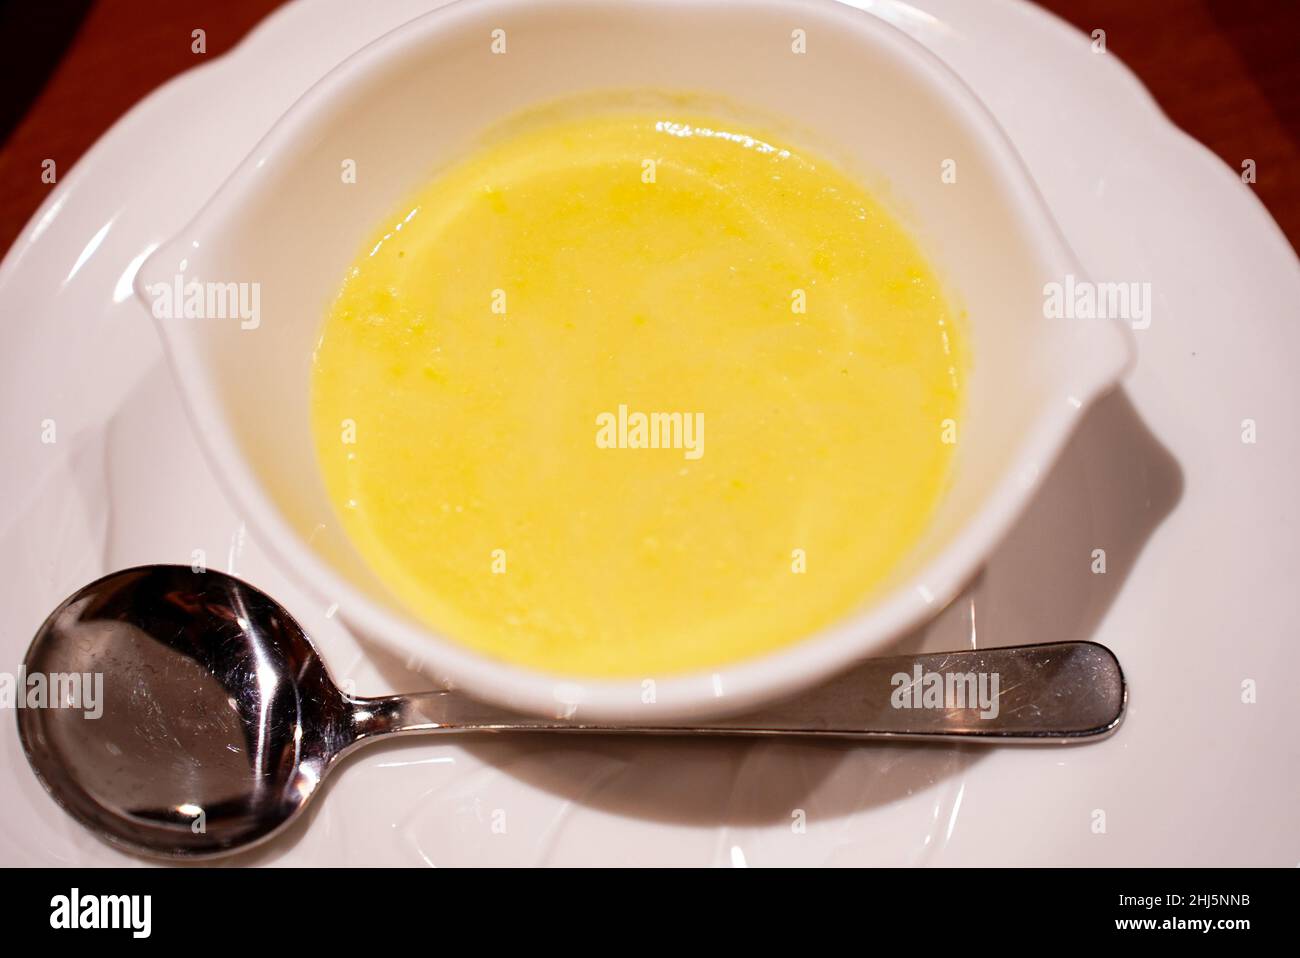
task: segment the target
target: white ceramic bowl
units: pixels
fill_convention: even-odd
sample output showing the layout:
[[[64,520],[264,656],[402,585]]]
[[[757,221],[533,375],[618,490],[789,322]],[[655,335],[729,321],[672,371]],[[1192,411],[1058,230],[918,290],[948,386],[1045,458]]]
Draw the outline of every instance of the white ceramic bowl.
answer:
[[[162,306],[158,326],[195,428],[219,478],[262,542],[303,584],[331,603],[354,629],[476,696],[524,710],[632,722],[734,711],[804,688],[881,647],[949,601],[999,542],[1089,403],[1118,381],[1131,359],[1131,337],[1121,325],[1101,320],[1044,319],[1044,284],[1083,276],[1013,148],[976,96],[930,53],[878,18],[831,0],[554,0],[462,0],[405,25],[345,60],[293,106],[183,233],[152,254],[136,279],[138,295],[154,307],[159,283],[258,283],[258,325],[232,318],[184,318]],[[565,96],[621,89],[694,91],[783,118],[874,186],[911,230],[967,315],[973,360],[953,480],[928,532],[882,593],[840,623],[771,654],[705,672],[657,679],[654,704],[645,703],[641,681],[598,681],[527,670],[479,655],[417,623],[374,577],[341,530],[318,473],[309,421],[310,359],[324,314],[362,240],[443,162],[465,151],[482,131],[520,109]],[[491,51],[495,30],[505,30],[506,53]],[[355,161],[356,183],[343,182],[343,161]],[[795,30],[804,30],[806,54],[791,50]],[[956,161],[956,183],[941,177],[946,159]]]

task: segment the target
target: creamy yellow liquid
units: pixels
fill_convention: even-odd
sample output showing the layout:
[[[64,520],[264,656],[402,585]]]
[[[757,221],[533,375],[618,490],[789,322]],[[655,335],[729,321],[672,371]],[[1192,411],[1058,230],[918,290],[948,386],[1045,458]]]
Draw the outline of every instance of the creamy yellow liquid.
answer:
[[[953,448],[943,422],[958,417],[964,367],[961,333],[932,273],[911,239],[862,187],[822,159],[725,120],[667,111],[641,114],[597,113],[522,125],[439,175],[365,244],[325,322],[315,359],[312,403],[316,443],[327,487],[359,552],[418,618],[468,647],[513,663],[573,675],[644,678],[730,662],[791,643],[861,605],[921,534],[944,488]],[[681,413],[655,449],[636,427],[636,413]]]

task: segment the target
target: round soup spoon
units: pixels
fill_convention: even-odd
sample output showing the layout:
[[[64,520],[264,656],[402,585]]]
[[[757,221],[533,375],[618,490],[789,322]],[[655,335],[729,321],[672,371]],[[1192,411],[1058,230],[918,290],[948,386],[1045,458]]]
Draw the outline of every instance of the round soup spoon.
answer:
[[[634,734],[785,735],[846,740],[1077,741],[1102,737],[1120,724],[1126,701],[1124,680],[1113,653],[1098,644],[1078,642],[871,659],[815,692],[755,714],[705,723],[619,727],[509,713],[448,691],[366,698],[347,695],[334,684],[308,637],[286,610],[263,592],[226,574],[177,566],[145,566],[109,574],[74,593],[47,618],[28,649],[16,702],[20,737],[30,763],[46,789],[68,813],[111,844],[139,854],[170,858],[214,856],[245,849],[278,833],[303,811],[339,758],[361,744],[389,736],[416,732],[545,731]],[[932,672],[968,681],[966,708],[935,704]]]

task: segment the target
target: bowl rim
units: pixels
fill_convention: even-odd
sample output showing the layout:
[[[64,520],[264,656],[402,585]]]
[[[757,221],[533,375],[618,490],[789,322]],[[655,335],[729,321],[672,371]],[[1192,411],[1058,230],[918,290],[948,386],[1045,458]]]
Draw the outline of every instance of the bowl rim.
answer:
[[[767,653],[707,669],[656,676],[653,702],[643,702],[643,680],[569,676],[528,668],[479,653],[369,598],[314,551],[272,503],[243,453],[220,403],[199,401],[211,391],[208,371],[183,323],[154,320],[187,414],[220,488],[245,518],[274,562],[309,593],[338,604],[340,618],[367,638],[400,651],[421,671],[441,677],[476,697],[525,712],[604,721],[644,720],[650,706],[657,720],[680,720],[739,711],[813,687],[942,610],[967,584],[1028,503],[1083,412],[1121,380],[1134,361],[1133,332],[1118,321],[1089,320],[1097,346],[1059,382],[1060,403],[1040,409],[992,491],[937,556],[916,573],[834,623]],[[382,70],[390,57],[411,50],[461,20],[523,9],[534,15],[577,7],[604,9],[717,7],[717,0],[563,0],[540,6],[530,0],[454,0],[398,27],[360,48],[323,75],[282,115],[184,228],[146,257],[133,282],[138,300],[149,308],[153,283],[176,276],[176,265],[194,251],[196,238],[217,235],[253,192],[266,158],[296,142],[362,74]],[[915,80],[948,102],[1004,182],[1011,213],[1053,275],[1086,277],[1012,142],[974,91],[933,53],[893,25],[846,0],[747,0],[748,5],[837,16],[862,28],[860,36],[891,49]]]

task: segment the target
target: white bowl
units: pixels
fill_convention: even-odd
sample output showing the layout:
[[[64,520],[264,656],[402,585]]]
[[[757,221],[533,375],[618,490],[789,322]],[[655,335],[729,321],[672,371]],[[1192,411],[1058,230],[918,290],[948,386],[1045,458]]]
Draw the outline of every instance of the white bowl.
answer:
[[[148,258],[135,282],[139,297],[153,309],[160,283],[258,284],[258,319],[184,318],[161,307],[157,325],[198,435],[224,487],[273,555],[358,631],[478,697],[528,711],[632,723],[734,711],[799,690],[878,650],[954,597],[1014,521],[1087,405],[1119,380],[1132,358],[1131,334],[1118,322],[1044,317],[1044,285],[1084,277],[1011,144],[973,93],[936,58],[882,20],[832,0],[555,0],[461,0],[401,27],[341,63],[294,105],[186,229]],[[685,90],[718,97],[782,118],[869,182],[908,226],[968,317],[972,364],[952,483],[924,538],[881,593],[838,624],[770,654],[704,672],[657,679],[653,704],[644,702],[642,682],[592,680],[525,669],[477,654],[416,622],[360,559],[340,527],[319,475],[309,423],[310,359],[322,319],[362,241],[442,163],[466,150],[483,130],[520,109],[565,96],[618,89]],[[491,52],[495,30],[505,30],[506,53]],[[792,52],[794,30],[804,30],[806,54]],[[356,183],[343,182],[343,161],[355,161]],[[946,160],[956,160],[956,183],[941,176]]]

